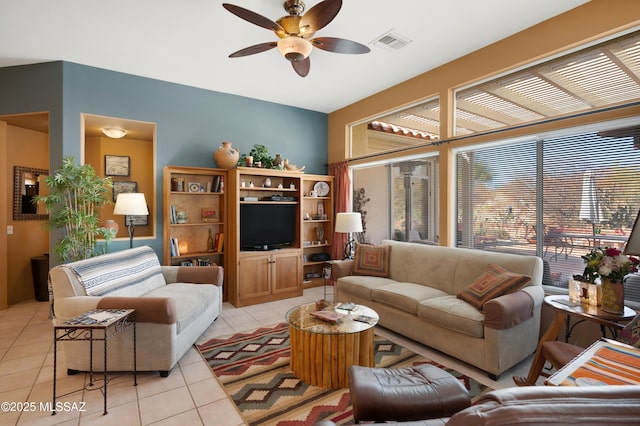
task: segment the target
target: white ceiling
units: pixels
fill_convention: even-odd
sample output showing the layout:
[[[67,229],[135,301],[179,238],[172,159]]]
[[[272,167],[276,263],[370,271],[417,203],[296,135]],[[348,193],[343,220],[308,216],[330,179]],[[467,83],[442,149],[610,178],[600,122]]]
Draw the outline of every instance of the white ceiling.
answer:
[[[276,49],[243,58],[228,59],[229,54],[247,46],[277,40],[276,34],[231,15],[217,0],[108,0],[0,0],[0,67],[61,60],[212,90],[255,98],[327,113],[331,112],[515,33],[584,3],[589,0],[481,0],[345,0],[337,18],[315,35],[346,38],[368,45],[389,30],[413,42],[399,51],[386,51],[374,45],[367,55],[341,55],[315,49],[311,56],[311,70],[308,77],[300,78]],[[230,2],[275,20],[287,14],[282,7],[283,0],[231,0]],[[308,10],[318,2],[310,0],[306,2]]]

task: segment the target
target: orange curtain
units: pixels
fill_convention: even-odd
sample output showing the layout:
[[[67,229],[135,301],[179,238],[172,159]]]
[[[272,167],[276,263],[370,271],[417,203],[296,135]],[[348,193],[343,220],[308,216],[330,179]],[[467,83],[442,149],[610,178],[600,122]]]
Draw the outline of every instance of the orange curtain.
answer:
[[[328,169],[330,175],[334,176],[334,220],[338,212],[351,212],[352,208],[352,202],[351,185],[348,166],[348,161],[341,161],[341,162],[329,164]],[[333,244],[331,254],[331,259],[342,259],[344,256],[344,248],[347,241],[347,234],[341,233],[334,233]]]

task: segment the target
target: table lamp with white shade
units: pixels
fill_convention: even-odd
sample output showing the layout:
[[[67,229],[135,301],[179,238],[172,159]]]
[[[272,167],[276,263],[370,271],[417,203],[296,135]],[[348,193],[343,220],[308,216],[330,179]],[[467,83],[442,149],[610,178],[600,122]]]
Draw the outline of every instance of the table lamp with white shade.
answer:
[[[353,232],[363,232],[361,214],[359,213],[344,212],[346,213],[336,213],[335,232],[340,233],[347,233],[348,235],[347,243],[345,245],[345,252],[344,250],[345,259],[352,259],[355,241],[352,237]]]
[[[133,248],[133,239],[135,227],[133,219],[133,215],[147,215],[149,214],[145,197],[143,193],[121,193],[118,194],[114,208],[114,215],[125,215],[125,222],[127,226],[130,240],[130,248]]]

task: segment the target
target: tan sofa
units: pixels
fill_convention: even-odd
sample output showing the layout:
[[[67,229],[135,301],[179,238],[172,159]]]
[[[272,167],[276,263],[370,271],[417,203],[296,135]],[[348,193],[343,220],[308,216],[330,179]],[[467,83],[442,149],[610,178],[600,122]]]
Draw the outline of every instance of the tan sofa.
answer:
[[[84,312],[94,309],[132,308],[136,310],[137,356],[137,370],[142,371],[160,371],[161,376],[167,376],[172,368],[196,340],[219,315],[222,307],[223,268],[219,266],[195,267],[161,266],[155,253],[150,247],[139,247],[53,267],[49,273],[54,313],[54,323],[59,324]],[[132,371],[133,331],[131,327],[108,342],[108,359],[107,370],[112,371]],[[89,343],[81,341],[61,342],[68,371],[89,371]],[[102,342],[93,342],[93,371],[104,371]]]
[[[376,310],[380,317],[380,325],[484,370],[495,380],[502,373],[535,352],[539,336],[541,306],[544,295],[542,286],[543,262],[538,257],[418,244],[386,240],[382,244],[391,247],[389,259],[389,278],[352,274],[354,261],[339,261],[334,264],[333,278],[337,280],[335,290],[337,301],[363,304]],[[486,304],[483,313],[455,295],[480,277],[491,264],[496,264],[511,272],[530,276],[531,280],[527,286],[513,293],[497,297]]]

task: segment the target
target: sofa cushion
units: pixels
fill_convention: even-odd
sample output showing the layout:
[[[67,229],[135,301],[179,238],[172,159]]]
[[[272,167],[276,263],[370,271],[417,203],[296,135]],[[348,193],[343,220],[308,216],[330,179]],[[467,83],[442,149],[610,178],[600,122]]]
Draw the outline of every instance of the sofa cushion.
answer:
[[[483,274],[457,294],[457,297],[467,302],[479,310],[482,311],[486,302],[492,299],[518,290],[525,286],[530,282],[531,278],[528,276],[510,272],[500,266],[492,263]]]
[[[158,297],[171,298],[175,303],[177,330],[178,335],[185,328],[195,321],[195,319],[206,311],[207,307],[214,303],[219,296],[218,288],[214,285],[200,284],[174,283],[156,289],[148,293],[143,297]]]
[[[447,296],[445,292],[422,285],[411,283],[392,283],[372,289],[372,300],[395,307],[412,314],[417,314],[418,303],[422,300],[435,297]]]
[[[418,306],[418,317],[431,323],[436,324],[444,328],[474,337],[480,338],[484,338],[483,314],[469,304],[453,295],[422,300]]]
[[[353,273],[355,275],[364,275],[388,278],[390,273],[390,268],[389,264],[391,247],[387,245],[377,246],[366,244],[357,244],[355,250]]]
[[[372,296],[372,290],[381,286],[382,286],[396,282],[387,278],[364,276],[346,276],[348,277],[343,277],[338,280],[341,292],[352,294],[358,297],[371,300]],[[345,302],[349,300],[341,300]]]
[[[154,251],[150,247],[144,246],[138,248],[120,251],[66,264],[65,267],[70,269],[85,289],[87,295],[94,296],[99,296],[107,294],[113,295],[139,296],[153,289],[166,284],[163,276],[158,258]]]

